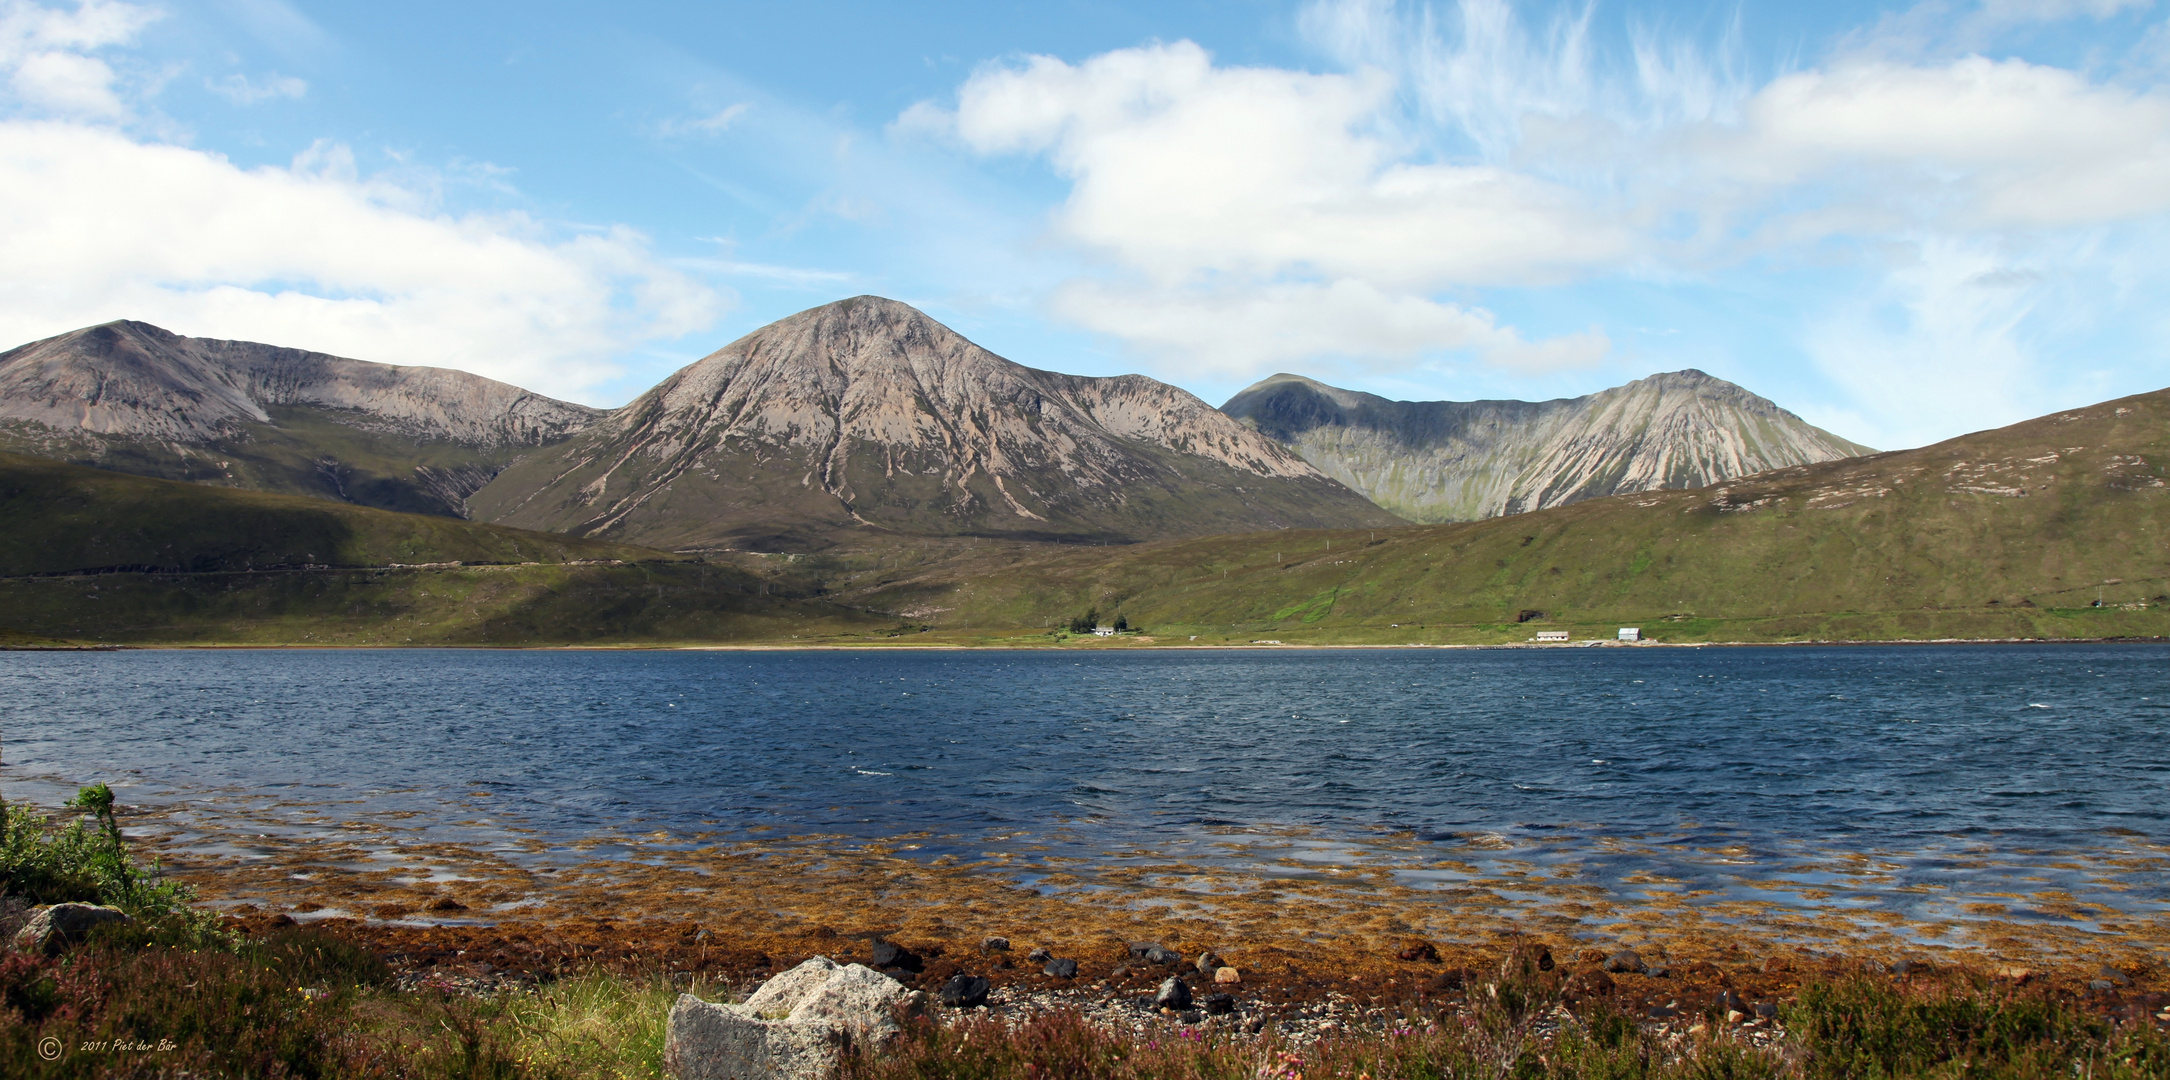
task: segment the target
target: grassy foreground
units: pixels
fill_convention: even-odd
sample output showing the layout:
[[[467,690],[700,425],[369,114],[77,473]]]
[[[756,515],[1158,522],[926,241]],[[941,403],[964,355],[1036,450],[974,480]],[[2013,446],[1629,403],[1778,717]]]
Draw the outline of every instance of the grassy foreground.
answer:
[[[848,1074],[858,1080],[1047,1077],[1147,1080],[1346,1078],[1557,1078],[2150,1077],[2170,1076],[2170,1044],[2151,1023],[2115,1023],[2073,1001],[1957,975],[1924,984],[1858,974],[1810,984],[1780,1012],[1785,1035],[1765,1046],[1713,1015],[1682,1017],[1668,1031],[1596,999],[1560,1012],[1557,984],[1506,979],[1458,1012],[1406,1011],[1382,1027],[1307,1045],[1170,1025],[1142,1037],[1094,1026],[1073,1010],[1042,1013],[1023,1021],[952,1014],[913,1021],[898,1042],[850,1061]],[[24,1078],[169,1076],[495,1078],[660,1077],[664,1018],[681,987],[715,998],[723,992],[660,974],[575,973],[524,989],[474,996],[423,986],[401,989],[380,959],[334,938],[299,929],[235,942],[161,940],[144,933],[112,933],[55,961],[10,953],[0,966],[0,1074]]]

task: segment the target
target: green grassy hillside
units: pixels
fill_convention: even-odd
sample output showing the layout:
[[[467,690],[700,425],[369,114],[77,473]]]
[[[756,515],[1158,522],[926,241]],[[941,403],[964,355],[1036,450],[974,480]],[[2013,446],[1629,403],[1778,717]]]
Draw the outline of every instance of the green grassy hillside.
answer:
[[[782,585],[735,567],[686,560],[665,552],[421,515],[393,513],[313,499],[148,479],[0,453],[0,622],[0,645],[54,642],[388,644],[552,644],[634,641],[706,641],[865,631],[895,622],[822,602],[811,587]]]
[[[2127,398],[1913,450],[1780,470],[1706,489],[1631,494],[1477,523],[1371,531],[1290,531],[1103,549],[973,551],[887,579],[837,582],[854,602],[907,612],[949,628],[1046,628],[1093,608],[1169,636],[1296,641],[1498,641],[1527,639],[1535,629],[1579,628],[1578,638],[1629,624],[1671,640],[2152,635],[2170,634],[2170,501],[2170,390]]]
[[[0,532],[0,577],[118,569],[207,572],[311,566],[384,566],[396,563],[503,563],[667,559],[675,556],[654,550],[416,514],[395,513],[298,496],[220,488],[141,477],[0,452],[0,516],[9,526]]]

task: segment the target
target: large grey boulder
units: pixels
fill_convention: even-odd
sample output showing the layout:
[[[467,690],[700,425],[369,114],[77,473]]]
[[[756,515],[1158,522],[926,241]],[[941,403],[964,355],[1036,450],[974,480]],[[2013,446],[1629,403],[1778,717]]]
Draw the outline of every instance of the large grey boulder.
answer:
[[[30,921],[19,930],[14,940],[18,949],[51,957],[58,955],[70,946],[84,941],[93,929],[101,925],[134,921],[129,915],[114,907],[79,903],[63,903],[36,909]]]
[[[854,1047],[874,1047],[899,1033],[898,1011],[916,1012],[924,1007],[924,994],[907,990],[888,976],[859,964],[839,966],[825,957],[816,957],[769,980],[741,1005],[711,1003],[689,994],[680,996],[667,1021],[664,1070],[678,1080],[828,1080],[839,1073],[843,1055]]]

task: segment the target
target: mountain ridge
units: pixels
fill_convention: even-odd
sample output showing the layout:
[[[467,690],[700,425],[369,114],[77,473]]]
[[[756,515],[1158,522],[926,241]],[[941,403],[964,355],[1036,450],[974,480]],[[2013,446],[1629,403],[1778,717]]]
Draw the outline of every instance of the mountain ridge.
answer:
[[[1342,389],[1301,376],[1278,373],[1234,395],[1221,410],[1302,454],[1311,464],[1404,518],[1425,523],[1472,520],[1514,514],[1622,492],[1696,487],[1762,471],[1874,452],[1809,424],[1759,395],[1695,369],[1659,374],[1584,396],[1539,402],[1505,400],[1408,402]]]
[[[119,320],[28,343],[0,354],[0,448],[158,478],[315,496],[383,509],[464,517],[464,499],[519,453],[561,439],[604,413],[458,370],[388,365],[261,343],[185,337],[141,321]]]
[[[615,536],[667,547],[820,544],[866,528],[905,534],[1115,542],[1260,528],[1400,523],[1285,448],[1242,427],[1184,390],[1138,375],[1097,378],[1036,370],[997,356],[906,304],[864,295],[823,305],[768,324],[686,367],[562,445],[528,456],[469,499],[477,517],[526,527]]]

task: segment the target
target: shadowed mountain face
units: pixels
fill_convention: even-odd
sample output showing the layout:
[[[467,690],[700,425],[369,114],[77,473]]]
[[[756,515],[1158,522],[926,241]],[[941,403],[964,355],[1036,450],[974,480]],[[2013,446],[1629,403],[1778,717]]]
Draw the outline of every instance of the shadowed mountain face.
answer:
[[[1695,488],[1772,469],[1851,457],[1873,452],[1821,429],[1732,383],[1692,369],[1653,376],[1584,397],[1548,401],[1400,402],[1332,387],[1299,376],[1277,375],[1242,391],[1222,407],[1225,413],[1298,451],[1309,463],[1406,519],[1429,523],[1476,520],[1557,506],[1604,495],[1651,490]]]
[[[381,508],[463,516],[463,500],[519,453],[557,440],[593,421],[602,412],[459,371],[371,363],[263,344],[183,337],[141,322],[118,321],[39,341],[0,354],[0,448],[154,477],[317,496]]]
[[[993,355],[906,304],[861,296],[803,312],[756,331],[687,368],[569,441],[523,459],[470,499],[475,517],[503,523],[677,548],[821,546],[860,531],[1113,542],[1290,527],[1390,525],[1401,523],[1282,446],[1245,428],[1184,391],[1140,376],[1088,378],[1034,370]]]

